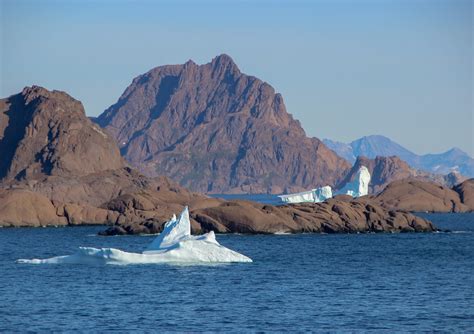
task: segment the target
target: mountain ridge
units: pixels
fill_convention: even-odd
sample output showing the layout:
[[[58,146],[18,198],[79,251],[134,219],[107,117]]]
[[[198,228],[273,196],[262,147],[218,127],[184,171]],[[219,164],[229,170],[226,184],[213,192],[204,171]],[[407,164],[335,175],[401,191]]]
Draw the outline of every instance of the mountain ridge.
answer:
[[[408,163],[411,167],[433,173],[440,174],[448,174],[454,171],[469,177],[474,177],[474,159],[465,152],[458,148],[452,148],[442,153],[418,155],[407,149],[389,138],[382,135],[365,136],[355,140],[348,144],[327,139],[322,140],[325,144],[340,156],[353,164],[358,156],[364,156],[372,159],[378,156],[391,156],[396,155]]]

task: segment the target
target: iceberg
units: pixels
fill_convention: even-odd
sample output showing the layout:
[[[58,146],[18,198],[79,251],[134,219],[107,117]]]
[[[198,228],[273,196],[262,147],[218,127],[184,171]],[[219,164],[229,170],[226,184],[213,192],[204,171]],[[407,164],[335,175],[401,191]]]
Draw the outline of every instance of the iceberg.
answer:
[[[44,259],[21,259],[17,260],[18,263],[41,264],[116,264],[120,265],[129,264],[150,264],[173,263],[221,263],[244,262],[253,262],[250,258],[227,248],[219,244],[216,239],[213,231],[202,235],[195,236],[191,235],[191,227],[188,208],[186,207],[180,215],[178,219],[175,216],[165,224],[164,229],[142,253],[132,253],[113,248],[104,248],[80,247],[78,251],[71,255],[60,256]]]
[[[344,187],[337,192],[337,194],[344,194],[349,195],[353,197],[359,197],[363,196],[368,195],[369,185],[371,178],[368,168],[364,166],[361,166],[358,171],[355,178],[353,182],[348,182]]]
[[[330,186],[326,186],[307,191],[291,194],[281,195],[277,196],[285,203],[306,203],[304,202],[317,203],[322,202],[334,196]],[[348,182],[343,188],[335,192],[334,195],[339,195],[343,194],[352,196],[353,197],[358,197],[368,195],[369,185],[371,178],[368,168],[364,166],[361,166],[358,171],[353,182]]]
[[[318,202],[322,202],[328,199],[333,197],[332,190],[333,189],[329,186],[325,186],[323,187],[317,188],[316,193],[315,192],[316,196]]]
[[[330,186],[322,187],[303,192],[285,195],[279,195],[281,200],[286,203],[300,203],[307,202],[316,203],[325,201],[327,199],[332,197],[332,190]]]

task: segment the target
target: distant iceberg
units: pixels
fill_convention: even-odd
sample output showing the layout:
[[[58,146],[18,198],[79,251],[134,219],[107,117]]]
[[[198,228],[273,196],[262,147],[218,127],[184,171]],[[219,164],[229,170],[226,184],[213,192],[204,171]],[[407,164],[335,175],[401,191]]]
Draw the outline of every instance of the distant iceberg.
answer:
[[[131,253],[112,248],[104,248],[80,247],[76,253],[71,255],[53,257],[46,259],[21,259],[17,260],[18,263],[41,264],[123,264],[149,264],[172,263],[218,263],[241,262],[252,262],[252,260],[246,256],[231,250],[219,244],[216,239],[213,231],[203,235],[195,236],[191,235],[191,228],[188,209],[187,206],[183,211],[178,220],[175,215],[170,221],[165,224],[163,232],[154,239],[144,252],[140,253]]]
[[[322,202],[334,196],[330,186],[325,186],[308,191],[284,195],[279,195],[281,200],[286,203],[306,203],[304,202],[317,203]],[[334,193],[336,195],[346,194],[354,197],[358,197],[368,195],[369,185],[371,178],[368,168],[364,166],[361,166],[356,175],[354,181],[348,183],[340,190]]]
[[[318,188],[309,191],[279,196],[282,201],[288,203],[301,203],[306,202],[317,203],[325,201],[327,199],[332,197],[332,190],[330,186],[327,186]]]
[[[355,197],[359,197],[363,196],[368,195],[369,189],[369,185],[371,178],[368,168],[364,166],[361,166],[358,171],[355,178],[353,182],[348,182],[343,188],[339,190],[336,194],[344,194],[349,195]]]

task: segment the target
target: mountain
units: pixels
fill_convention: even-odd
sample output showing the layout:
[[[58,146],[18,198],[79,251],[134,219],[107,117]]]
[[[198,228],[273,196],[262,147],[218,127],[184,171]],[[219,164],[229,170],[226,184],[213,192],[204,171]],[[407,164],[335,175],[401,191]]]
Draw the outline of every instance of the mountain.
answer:
[[[0,100],[0,151],[2,155],[0,162],[0,181],[15,179],[37,179],[47,175],[56,176],[79,176],[123,167],[124,163],[112,137],[105,134],[101,128],[87,119],[82,104],[65,93],[57,91],[48,91],[40,86],[27,87],[20,93],[5,99]]]
[[[0,100],[0,193],[0,225],[13,226],[63,225],[72,224],[96,224],[142,221],[146,218],[132,209],[135,207],[149,207],[153,204],[161,209],[147,216],[150,218],[162,219],[181,209],[184,204],[203,197],[189,192],[163,178],[149,179],[128,167],[112,137],[86,117],[82,104],[64,92],[48,90],[38,86],[27,87],[20,93]],[[124,205],[121,210],[110,203],[118,199],[128,198],[134,205]]]
[[[435,154],[418,155],[410,151],[386,137],[377,135],[363,137],[347,144],[326,139],[323,140],[326,146],[351,163],[355,162],[357,156],[364,156],[370,158],[374,158],[377,156],[397,156],[408,163],[411,167],[430,172],[440,174],[447,174],[451,172],[457,172],[469,177],[474,177],[474,159],[458,148],[454,148],[443,153]]]
[[[329,149],[317,138],[308,138],[300,124],[286,110],[282,97],[268,84],[254,77],[242,73],[230,57],[226,55],[220,55],[207,64],[199,65],[189,61],[182,65],[171,65],[157,67],[142,75],[136,77],[117,102],[98,117],[97,122],[115,137],[123,155],[131,164],[150,176],[165,175],[184,186],[196,191],[214,193],[235,192],[258,193],[281,193],[285,191],[297,191],[338,182],[351,166]]]

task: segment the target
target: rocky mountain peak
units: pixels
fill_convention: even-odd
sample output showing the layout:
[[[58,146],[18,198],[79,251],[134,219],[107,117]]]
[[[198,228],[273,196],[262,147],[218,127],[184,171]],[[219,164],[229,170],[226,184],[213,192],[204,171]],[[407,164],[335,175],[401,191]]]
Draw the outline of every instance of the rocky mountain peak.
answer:
[[[292,187],[298,190],[334,182],[344,174],[349,165],[315,138],[308,138],[301,126],[286,110],[282,96],[276,93],[273,87],[257,78],[241,73],[231,57],[224,54],[214,58],[209,64],[197,65],[189,62],[183,65],[170,65],[157,67],[134,79],[117,103],[100,115],[97,122],[108,130],[116,139],[125,158],[148,175],[166,175],[183,185],[197,191],[208,192],[281,192]]]
[[[222,68],[227,69],[232,71],[236,71],[240,72],[239,68],[230,56],[226,54],[220,54],[211,60],[211,66],[214,68]]]
[[[110,136],[86,117],[82,103],[63,92],[57,91],[50,91],[40,86],[24,87],[21,93],[0,100],[0,151],[3,155],[0,164],[0,180],[17,179],[36,179],[52,175],[60,176],[79,175],[124,167],[124,162],[114,141]]]

